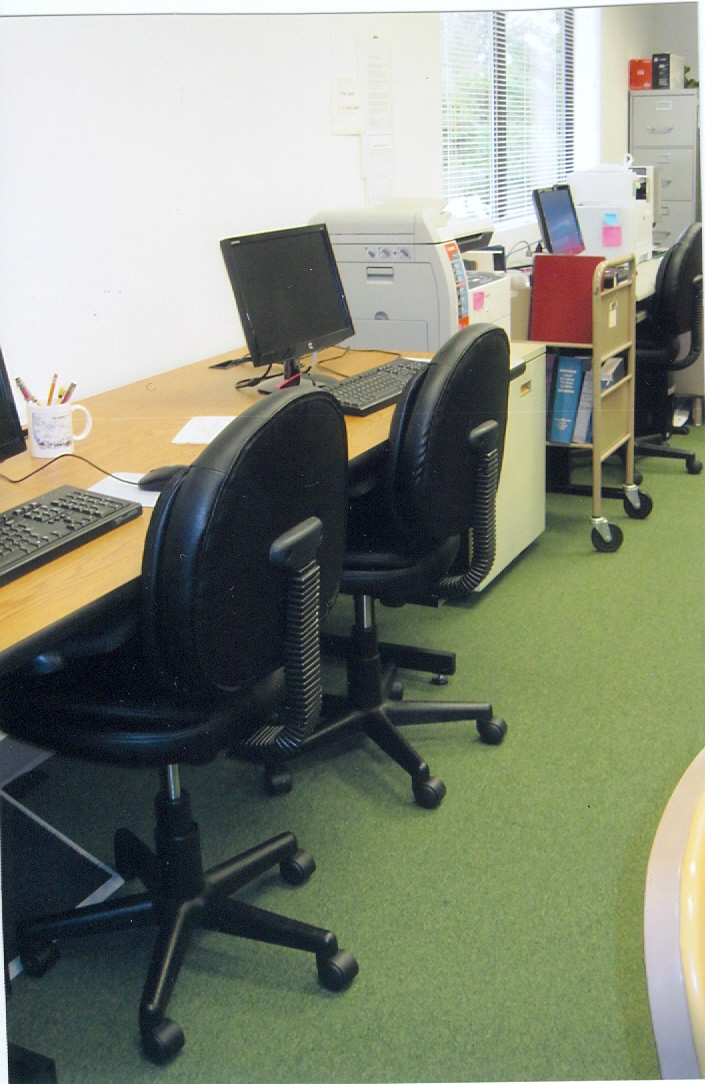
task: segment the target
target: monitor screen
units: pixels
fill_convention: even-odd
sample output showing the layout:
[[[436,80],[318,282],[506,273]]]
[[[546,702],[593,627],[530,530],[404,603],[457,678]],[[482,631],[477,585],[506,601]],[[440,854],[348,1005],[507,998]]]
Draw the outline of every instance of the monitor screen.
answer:
[[[323,223],[221,240],[221,248],[236,300],[253,365],[260,366],[281,362],[292,371],[298,371],[298,361],[302,355],[337,344],[355,333],[327,229]]]
[[[533,198],[544,246],[549,253],[572,255],[582,253],[585,248],[569,185],[563,184],[544,189],[533,190]]]
[[[25,450],[26,444],[13,396],[3,357],[0,350],[0,462],[20,453]]]

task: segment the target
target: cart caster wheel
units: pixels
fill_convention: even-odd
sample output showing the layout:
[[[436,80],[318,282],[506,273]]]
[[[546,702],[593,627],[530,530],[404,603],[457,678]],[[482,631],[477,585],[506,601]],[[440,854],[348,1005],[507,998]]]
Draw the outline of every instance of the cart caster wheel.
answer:
[[[293,856],[280,864],[280,874],[287,883],[293,886],[299,886],[307,882],[316,869],[316,865],[315,860],[311,854],[300,850]]]
[[[437,674],[430,679],[431,683],[438,686],[444,686],[448,685],[449,681],[448,676],[443,674]]]
[[[694,458],[695,459],[690,460],[686,460],[686,468],[688,473],[694,475],[698,475],[702,470],[703,466],[702,462]]]
[[[426,809],[436,809],[441,803],[446,794],[446,787],[442,780],[436,777],[432,777],[424,780],[412,782],[413,793],[416,804]]]
[[[490,745],[498,745],[502,743],[507,732],[507,725],[504,719],[497,717],[493,717],[487,722],[482,722],[478,721],[477,726],[478,733],[483,743]]]
[[[329,957],[317,957],[318,980],[325,989],[334,992],[342,992],[350,985],[358,973],[359,969],[357,962],[351,954],[342,950]]]
[[[393,701],[402,701],[404,694],[404,688],[402,683],[399,679],[392,682],[387,695],[389,699]]]
[[[265,793],[271,796],[277,796],[289,793],[292,790],[293,782],[291,774],[287,769],[265,770],[263,781]]]
[[[147,1059],[156,1064],[163,1065],[169,1062],[180,1052],[184,1045],[185,1039],[183,1031],[177,1023],[165,1017],[154,1026],[143,1027],[141,1036],[143,1053]]]
[[[639,494],[640,503],[638,508],[634,506],[626,496],[623,501],[623,506],[625,511],[630,518],[637,519],[647,519],[653,508],[653,501],[648,494],[641,492]]]
[[[591,540],[594,547],[597,551],[607,553],[616,552],[620,547],[623,541],[623,534],[620,528],[616,525],[610,523],[609,526],[612,536],[610,542],[606,541],[597,529],[593,528],[591,535]]]
[[[44,975],[60,958],[60,952],[58,946],[52,941],[43,944],[34,946],[25,950],[20,950],[20,958],[24,973],[33,978],[38,978]]]

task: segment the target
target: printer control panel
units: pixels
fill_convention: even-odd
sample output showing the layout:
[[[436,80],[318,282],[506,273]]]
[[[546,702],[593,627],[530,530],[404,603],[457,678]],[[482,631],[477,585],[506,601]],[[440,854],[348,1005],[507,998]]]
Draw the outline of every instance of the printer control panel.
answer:
[[[413,246],[406,244],[396,245],[380,244],[378,245],[369,245],[365,246],[365,254],[366,258],[371,260],[400,261],[413,261],[414,257],[414,253]]]

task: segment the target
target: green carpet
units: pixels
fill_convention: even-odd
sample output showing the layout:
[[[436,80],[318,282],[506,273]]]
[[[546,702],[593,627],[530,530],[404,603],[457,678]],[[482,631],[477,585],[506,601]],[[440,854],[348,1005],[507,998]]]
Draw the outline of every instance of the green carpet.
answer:
[[[232,1084],[634,1079],[659,1077],[643,969],[643,892],[649,851],[662,811],[679,778],[705,743],[705,597],[702,542],[705,476],[688,476],[682,463],[643,459],[644,489],[655,500],[651,518],[631,521],[618,501],[606,503],[607,515],[624,530],[624,544],[616,554],[597,554],[590,542],[590,500],[550,494],[545,535],[487,590],[463,606],[377,610],[382,637],[452,649],[458,654],[458,672],[445,690],[408,674],[405,696],[489,699],[510,728],[502,747],[481,745],[472,722],[417,728],[406,732],[447,787],[447,798],[436,812],[415,807],[406,775],[367,741],[296,762],[293,792],[275,800],[260,794],[258,769],[225,759],[183,773],[200,825],[207,863],[216,862],[281,830],[292,829],[317,859],[318,871],[308,884],[296,890],[269,876],[247,898],[332,929],[359,961],[360,974],[349,991],[337,996],[318,987],[313,959],[301,953],[200,934],[178,982],[169,1012],[186,1031],[186,1048],[172,1065],[158,1069],[140,1055],[136,1012],[153,934],[145,931],[66,943],[61,961],[41,980],[18,977],[8,1007],[9,1039],[55,1058],[60,1084]],[[55,757],[24,803],[103,861],[112,862],[112,831],[122,823],[150,838],[153,779],[141,773],[76,764]],[[333,628],[349,625],[351,600],[342,598],[332,616]],[[705,429],[673,442],[705,453]]]

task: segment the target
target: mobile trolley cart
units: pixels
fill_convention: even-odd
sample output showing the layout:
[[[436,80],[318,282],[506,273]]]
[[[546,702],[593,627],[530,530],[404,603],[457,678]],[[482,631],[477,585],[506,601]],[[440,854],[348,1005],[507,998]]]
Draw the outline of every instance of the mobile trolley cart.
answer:
[[[548,460],[547,481],[550,491],[592,496],[591,539],[596,551],[613,553],[622,545],[623,533],[619,526],[609,522],[603,513],[602,502],[604,498],[622,499],[626,514],[633,519],[646,519],[652,510],[653,502],[635,483],[634,454],[634,389],[635,385],[636,261],[634,255],[622,256],[597,263],[592,280],[592,343],[563,342],[550,344],[555,351],[567,353],[577,351],[587,358],[584,381],[592,380],[592,427],[591,440],[562,443],[547,442]],[[592,459],[592,485],[570,484],[571,456],[573,450],[590,451]],[[602,486],[602,466],[605,460],[618,452],[625,464],[625,484],[619,487]],[[607,387],[603,379],[607,364],[618,358],[624,359],[623,375]]]

